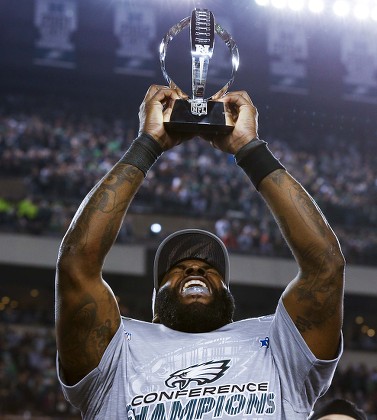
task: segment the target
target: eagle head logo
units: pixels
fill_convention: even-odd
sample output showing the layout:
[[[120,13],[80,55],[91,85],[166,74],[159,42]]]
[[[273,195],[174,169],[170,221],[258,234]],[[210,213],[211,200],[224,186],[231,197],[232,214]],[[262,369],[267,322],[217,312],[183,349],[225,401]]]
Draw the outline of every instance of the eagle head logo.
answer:
[[[170,388],[174,388],[178,387],[181,391],[182,390],[188,387],[191,382],[195,382],[199,385],[203,385],[209,383],[211,383],[217,380],[223,376],[225,372],[229,369],[230,365],[230,360],[222,360],[220,361],[211,361],[204,363],[191,366],[181,370],[179,370],[171,374],[169,378],[165,382],[166,386]]]

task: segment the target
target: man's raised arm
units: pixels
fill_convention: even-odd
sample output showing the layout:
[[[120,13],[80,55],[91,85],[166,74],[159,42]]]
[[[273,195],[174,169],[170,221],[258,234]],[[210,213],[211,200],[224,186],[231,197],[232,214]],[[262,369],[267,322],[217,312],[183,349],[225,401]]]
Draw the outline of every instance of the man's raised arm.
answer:
[[[67,384],[74,384],[97,366],[105,350],[120,325],[120,315],[116,300],[110,288],[102,278],[102,269],[105,258],[116,238],[129,205],[145,177],[146,173],[161,153],[177,144],[179,140],[167,135],[162,122],[169,120],[173,101],[179,97],[174,90],[161,86],[152,85],[148,91],[140,108],[139,116],[140,122],[140,134],[123,157],[97,184],[87,195],[78,209],[62,242],[59,251],[56,274],[56,329],[59,358]]]
[[[283,293],[284,306],[315,356],[321,359],[331,359],[335,357],[339,344],[340,332],[343,318],[344,260],[337,238],[318,207],[314,201],[301,185],[285,171],[280,169],[273,172],[261,181],[259,189],[262,195],[269,206],[299,266],[299,273],[291,282]]]
[[[235,125],[233,133],[221,139],[214,139],[212,144],[222,150],[234,154],[237,163],[245,172],[263,197],[270,209],[299,266],[299,273],[290,283],[283,294],[284,305],[290,316],[315,356],[321,359],[333,359],[338,348],[343,317],[344,270],[345,262],[337,238],[315,202],[305,190],[284,168],[268,149],[266,143],[258,139],[257,111],[246,92],[232,92],[222,99],[228,109],[227,116]]]

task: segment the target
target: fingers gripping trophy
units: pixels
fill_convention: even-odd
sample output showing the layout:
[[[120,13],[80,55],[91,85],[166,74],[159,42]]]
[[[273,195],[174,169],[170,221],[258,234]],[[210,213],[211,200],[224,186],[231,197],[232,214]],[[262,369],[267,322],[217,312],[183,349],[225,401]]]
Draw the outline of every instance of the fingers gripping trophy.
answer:
[[[165,123],[166,131],[210,135],[227,134],[233,130],[233,126],[226,123],[224,104],[215,100],[220,98],[225,94],[232,83],[239,65],[239,55],[237,46],[229,33],[216,22],[213,13],[206,9],[194,9],[191,16],[183,19],[169,30],[160,43],[160,60],[162,73],[170,87],[174,88],[183,93],[167,73],[165,63],[168,43],[185,28],[190,27],[192,67],[192,95],[187,99],[176,100],[171,114],[170,121]],[[205,90],[209,65],[214,52],[215,36],[217,34],[230,50],[232,67],[231,78],[220,90],[209,98],[205,98]]]

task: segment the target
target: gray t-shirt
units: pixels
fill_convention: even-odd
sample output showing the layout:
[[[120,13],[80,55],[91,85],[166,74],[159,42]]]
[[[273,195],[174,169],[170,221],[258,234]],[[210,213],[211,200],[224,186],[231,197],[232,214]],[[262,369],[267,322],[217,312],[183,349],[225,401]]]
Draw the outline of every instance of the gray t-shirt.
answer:
[[[107,348],[98,366],[74,386],[66,386],[60,372],[59,378],[66,398],[81,411],[84,419],[126,419],[151,420],[235,419],[260,420],[264,419],[291,420],[306,419],[316,399],[328,389],[342,351],[342,342],[336,360],[326,361],[316,359],[309,349],[280,301],[274,315],[237,321],[212,332],[192,334],[175,331],[161,325],[125,318]]]

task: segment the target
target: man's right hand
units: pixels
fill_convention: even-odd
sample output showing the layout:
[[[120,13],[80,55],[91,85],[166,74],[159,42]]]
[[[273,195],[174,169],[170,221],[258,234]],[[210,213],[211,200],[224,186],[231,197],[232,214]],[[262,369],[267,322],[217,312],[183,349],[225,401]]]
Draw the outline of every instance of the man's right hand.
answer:
[[[209,139],[213,146],[227,153],[235,154],[245,145],[258,136],[258,112],[246,91],[237,91],[235,92],[230,92],[217,101],[224,103],[227,124],[235,126],[234,127],[233,131],[227,135]]]
[[[139,132],[143,132],[150,135],[159,143],[163,150],[167,150],[190,138],[189,136],[185,137],[181,135],[167,133],[164,126],[164,122],[169,122],[175,99],[182,99],[178,94],[177,90],[161,85],[152,85],[148,90],[140,107],[139,114],[139,119],[140,123],[139,128]]]

